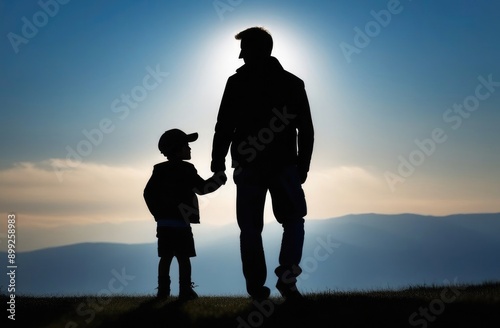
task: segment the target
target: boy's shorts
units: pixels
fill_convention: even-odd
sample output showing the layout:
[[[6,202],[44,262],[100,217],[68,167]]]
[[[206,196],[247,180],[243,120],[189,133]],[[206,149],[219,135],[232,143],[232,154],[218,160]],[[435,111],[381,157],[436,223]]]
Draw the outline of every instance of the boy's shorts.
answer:
[[[195,257],[196,255],[193,235],[191,227],[157,227],[158,249],[158,256],[161,257],[175,256],[186,257]]]

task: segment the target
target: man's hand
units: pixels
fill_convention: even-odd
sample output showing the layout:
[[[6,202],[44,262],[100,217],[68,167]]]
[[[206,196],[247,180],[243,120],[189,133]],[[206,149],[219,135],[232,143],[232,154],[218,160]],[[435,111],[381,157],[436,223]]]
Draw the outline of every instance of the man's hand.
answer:
[[[227,175],[226,177],[225,171],[219,171],[214,173],[212,177],[215,181],[217,183],[220,185],[224,185],[225,184],[227,180]]]
[[[307,178],[308,173],[307,171],[299,170],[299,176],[301,184],[304,184]]]

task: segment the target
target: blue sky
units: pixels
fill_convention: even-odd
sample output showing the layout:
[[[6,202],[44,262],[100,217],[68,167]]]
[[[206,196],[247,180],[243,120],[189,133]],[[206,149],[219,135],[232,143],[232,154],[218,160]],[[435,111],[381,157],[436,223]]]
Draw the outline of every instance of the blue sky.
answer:
[[[316,131],[316,142],[309,180],[304,186],[309,206],[309,219],[322,219],[350,213],[412,213],[440,215],[462,212],[500,212],[500,128],[500,43],[495,42],[500,26],[498,1],[288,1],[157,1],[42,1],[1,1],[0,84],[0,110],[2,127],[0,131],[0,213],[15,212],[24,217],[23,224],[43,228],[71,224],[152,220],[142,199],[143,188],[154,164],[164,159],[155,147],[160,134],[173,127],[200,133],[200,139],[192,144],[193,162],[201,175],[208,178],[213,129],[225,82],[242,63],[234,34],[250,26],[264,26],[274,35],[274,54],[285,68],[305,80]],[[221,191],[203,197],[202,216],[209,222],[219,224],[234,222],[234,184],[230,181]],[[267,219],[273,220],[268,208]]]

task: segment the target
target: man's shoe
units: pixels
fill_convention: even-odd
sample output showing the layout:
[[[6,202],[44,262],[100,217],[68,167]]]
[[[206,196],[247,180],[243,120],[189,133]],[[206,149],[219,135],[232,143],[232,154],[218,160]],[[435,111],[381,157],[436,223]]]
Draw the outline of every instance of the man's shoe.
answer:
[[[303,295],[299,292],[295,284],[285,284],[282,280],[278,280],[276,287],[282,296],[285,300],[290,301],[300,301],[304,299]]]
[[[159,299],[162,299],[170,297],[170,289],[161,288],[157,288],[157,296],[155,296]]]
[[[249,293],[253,300],[261,301],[269,298],[270,294],[270,290],[268,287],[264,286],[261,287],[256,289],[252,291]]]

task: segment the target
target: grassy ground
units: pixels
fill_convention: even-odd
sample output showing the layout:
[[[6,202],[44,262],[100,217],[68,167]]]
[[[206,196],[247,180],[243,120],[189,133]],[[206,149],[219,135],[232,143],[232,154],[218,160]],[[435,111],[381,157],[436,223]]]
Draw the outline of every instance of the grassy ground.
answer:
[[[31,327],[63,327],[67,328],[86,327],[239,327],[380,327],[388,328],[393,327],[500,327],[500,282],[477,285],[461,285],[412,287],[402,290],[343,292],[330,291],[323,293],[307,294],[305,300],[299,304],[289,304],[280,298],[274,298],[258,303],[246,297],[201,297],[197,300],[181,303],[175,297],[165,300],[158,300],[151,296],[114,296],[42,297],[16,296],[16,326]],[[2,295],[2,304],[6,304],[7,298]],[[4,316],[10,315],[4,311]]]

